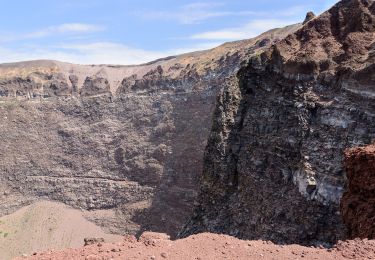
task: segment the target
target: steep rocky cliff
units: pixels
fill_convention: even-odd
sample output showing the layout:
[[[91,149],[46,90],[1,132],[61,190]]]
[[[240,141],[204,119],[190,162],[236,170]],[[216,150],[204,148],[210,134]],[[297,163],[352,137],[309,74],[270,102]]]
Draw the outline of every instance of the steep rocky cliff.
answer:
[[[346,181],[343,163],[343,153],[346,148],[370,143],[375,137],[375,83],[374,79],[375,5],[374,1],[358,0],[343,0],[317,18],[310,17],[300,29],[261,54],[251,58],[247,66],[243,67],[220,94],[215,109],[212,128],[205,154],[203,174],[201,178],[201,190],[194,214],[179,236],[205,231],[229,234],[248,239],[267,239],[280,243],[295,243],[310,244],[331,243],[346,236],[339,209],[339,204]]]
[[[190,214],[197,191],[196,177],[202,170],[204,148],[208,138],[216,97],[227,77],[236,73],[244,60],[283,38],[301,25],[295,25],[282,29],[273,30],[253,39],[225,44],[215,49],[171,57],[139,66],[76,65],[52,61],[37,61],[0,65],[0,215],[9,214],[21,207],[40,200],[53,200],[86,210],[86,217],[113,233],[136,233],[146,230],[165,232],[174,236]]]

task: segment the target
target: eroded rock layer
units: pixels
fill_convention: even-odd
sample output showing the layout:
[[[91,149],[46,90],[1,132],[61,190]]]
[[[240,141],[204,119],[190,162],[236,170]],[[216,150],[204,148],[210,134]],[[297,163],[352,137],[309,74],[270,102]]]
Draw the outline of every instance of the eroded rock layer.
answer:
[[[344,222],[347,227],[349,237],[354,238],[362,238],[375,239],[375,144],[366,147],[354,148],[345,152],[345,164],[348,181],[347,189],[341,201],[341,211],[343,216]]]
[[[174,236],[190,214],[197,191],[196,176],[202,171],[203,153],[211,126],[211,117],[218,91],[222,88],[225,78],[237,72],[242,62],[296,29],[299,24],[282,29],[274,30],[254,39],[225,44],[215,49],[172,57],[137,66],[77,65],[51,61],[37,61],[0,65],[0,215],[8,214],[23,206],[38,200],[53,200],[87,210],[85,216],[113,233],[136,233],[146,230],[165,232]]]
[[[295,243],[310,244],[331,243],[345,236],[345,230],[340,216],[339,205],[346,181],[343,163],[343,152],[346,148],[370,143],[375,137],[375,83],[374,79],[375,5],[373,1],[343,0],[318,17],[309,19],[303,27],[260,55],[251,58],[249,62],[220,94],[214,115],[213,125],[205,154],[204,169],[201,181],[201,190],[194,215],[180,234],[182,236],[204,231],[224,233],[247,239],[268,239],[280,243]]]

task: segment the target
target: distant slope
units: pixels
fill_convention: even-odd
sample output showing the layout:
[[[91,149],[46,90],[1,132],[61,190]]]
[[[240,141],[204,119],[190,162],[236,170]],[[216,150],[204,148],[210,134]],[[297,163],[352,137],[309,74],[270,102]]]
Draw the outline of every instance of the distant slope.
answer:
[[[74,75],[78,77],[77,82],[77,86],[82,86],[87,76],[93,76],[98,75],[106,77],[108,79],[112,93],[115,93],[124,78],[136,75],[141,78],[148,72],[160,65],[166,73],[174,78],[179,77],[180,70],[188,65],[197,69],[198,74],[203,75],[207,69],[216,69],[221,64],[220,60],[224,57],[235,55],[242,60],[247,56],[260,51],[268,46],[272,43],[280,40],[300,27],[302,24],[295,24],[284,28],[274,29],[264,33],[257,37],[250,39],[226,43],[215,48],[208,50],[200,51],[173,56],[160,59],[148,63],[137,65],[81,65],[49,60],[40,60],[0,64],[0,79],[8,79],[14,77],[19,77],[24,78],[28,77],[41,80],[43,74],[62,74],[68,84],[71,84],[69,80],[69,75]]]

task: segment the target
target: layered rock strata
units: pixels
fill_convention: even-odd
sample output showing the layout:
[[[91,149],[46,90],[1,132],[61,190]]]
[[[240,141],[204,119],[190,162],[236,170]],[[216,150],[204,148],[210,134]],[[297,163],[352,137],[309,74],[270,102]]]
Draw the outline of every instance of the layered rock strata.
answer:
[[[268,50],[251,58],[249,62],[220,94],[213,119],[213,125],[205,154],[203,174],[201,178],[201,189],[194,214],[181,233],[182,237],[204,231],[228,234],[247,239],[267,239],[279,243],[323,244],[332,243],[346,236],[339,205],[346,181],[343,163],[343,153],[346,148],[369,144],[375,137],[375,83],[374,79],[375,5],[373,1],[343,0],[318,17],[307,21],[303,27]]]
[[[198,186],[196,182],[198,173],[202,170],[204,149],[211,126],[211,119],[217,94],[223,86],[225,78],[237,72],[242,62],[296,29],[299,25],[271,31],[253,39],[225,44],[215,49],[166,58],[138,66],[79,65],[50,61],[36,61],[0,65],[0,215],[8,214],[23,206],[39,200],[53,200],[87,210],[85,216],[112,233],[137,233],[147,230],[165,232],[174,237],[191,213]]]

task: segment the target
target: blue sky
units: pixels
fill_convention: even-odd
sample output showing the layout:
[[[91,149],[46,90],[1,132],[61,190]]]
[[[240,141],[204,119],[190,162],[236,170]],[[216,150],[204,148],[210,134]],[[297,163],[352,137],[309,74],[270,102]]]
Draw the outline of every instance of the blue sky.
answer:
[[[311,10],[318,14],[335,4],[338,0],[257,0],[201,0],[196,1],[178,0],[68,0],[61,1],[53,0],[35,0],[31,1],[17,0],[0,0],[2,7],[0,11],[0,63],[36,59],[51,59],[83,64],[135,64],[149,61],[162,57],[192,51],[210,48],[225,42],[253,37],[269,29],[303,21],[306,12]]]

